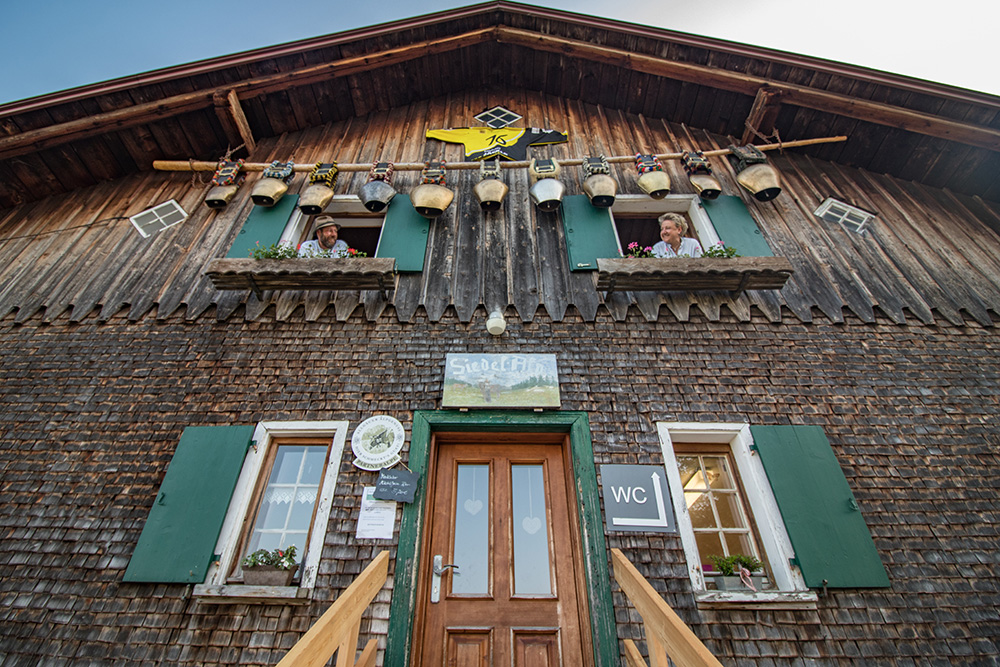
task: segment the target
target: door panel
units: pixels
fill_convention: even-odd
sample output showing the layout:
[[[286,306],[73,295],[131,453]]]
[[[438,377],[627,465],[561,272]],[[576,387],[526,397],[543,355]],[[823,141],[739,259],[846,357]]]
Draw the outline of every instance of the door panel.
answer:
[[[435,441],[424,530],[412,664],[437,667],[441,665],[592,665],[586,602],[580,544],[572,479],[567,476],[565,443],[548,436],[527,435],[490,438],[472,436],[457,440]],[[440,574],[435,578],[433,564],[435,554],[441,556]],[[431,591],[438,577],[439,602],[431,602]]]

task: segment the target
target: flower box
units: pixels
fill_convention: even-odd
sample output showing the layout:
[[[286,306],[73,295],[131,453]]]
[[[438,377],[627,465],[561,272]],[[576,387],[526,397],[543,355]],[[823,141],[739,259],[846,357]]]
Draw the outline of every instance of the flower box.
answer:
[[[244,568],[243,573],[244,585],[267,586],[290,586],[298,568],[298,564],[289,569],[282,569],[270,566],[259,566],[251,568]]]
[[[791,264],[785,257],[754,257],[702,258],[617,258],[597,259],[598,270],[593,277],[597,290],[609,293],[616,291],[728,291],[737,296],[746,290],[781,289],[793,271]]]
[[[237,290],[250,289],[261,300],[263,290],[300,290],[317,289],[340,290],[379,290],[385,294],[387,289],[394,287],[395,271],[395,258],[302,258],[284,259],[221,258],[210,261],[205,272],[217,290]]]
[[[713,580],[718,591],[747,591],[752,592],[751,589],[744,585],[739,576],[730,576],[716,575],[709,578]],[[756,574],[751,576],[751,581],[757,592],[763,591],[765,584],[766,576],[762,574]]]

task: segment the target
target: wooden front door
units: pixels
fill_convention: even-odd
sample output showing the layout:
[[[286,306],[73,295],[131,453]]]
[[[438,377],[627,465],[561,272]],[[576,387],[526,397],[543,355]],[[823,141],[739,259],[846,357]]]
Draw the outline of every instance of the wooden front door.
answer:
[[[574,487],[566,438],[539,434],[472,436],[435,435],[422,546],[412,664],[419,666],[572,666],[593,664]]]

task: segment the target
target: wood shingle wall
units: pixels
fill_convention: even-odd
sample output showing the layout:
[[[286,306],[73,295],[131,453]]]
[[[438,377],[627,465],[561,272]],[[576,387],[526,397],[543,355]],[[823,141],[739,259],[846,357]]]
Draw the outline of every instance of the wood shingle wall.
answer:
[[[125,310],[103,321],[94,313],[83,322],[0,321],[0,662],[4,665],[218,664],[273,665],[377,552],[396,542],[354,539],[362,488],[376,477],[351,466],[349,450],[343,457],[312,604],[302,607],[198,604],[185,585],[125,584],[121,579],[184,426],[280,420],[345,419],[352,428],[371,414],[392,414],[410,431],[413,411],[438,409],[446,352],[552,352],[559,359],[563,409],[587,411],[597,463],[663,464],[656,421],[693,421],[817,424],[827,433],[888,572],[891,589],[830,591],[812,610],[696,609],[680,540],[676,535],[608,533],[608,546],[620,548],[726,665],[992,664],[1000,659],[1000,580],[997,544],[1000,521],[1000,442],[994,425],[1000,409],[1000,338],[995,327],[914,322],[903,328],[880,315],[870,324],[849,313],[836,323],[817,313],[812,322],[772,322],[759,314],[744,322],[724,310],[714,322],[695,309],[686,322],[665,316],[651,323],[635,308],[620,323],[603,310],[589,323],[570,310],[560,322],[541,310],[531,323],[511,322],[500,339],[462,322],[451,307],[434,323],[421,311],[405,324],[388,309],[385,316],[369,322],[360,310],[341,321],[329,310],[311,321],[280,322],[268,312],[247,323],[244,319],[127,318]],[[391,584],[363,619],[362,637],[385,637]],[[621,638],[642,636],[638,618],[616,593],[617,631]]]
[[[249,209],[251,178],[228,208],[218,213],[202,206],[208,176],[149,172],[0,212],[0,315],[23,323],[32,319],[82,321],[95,315],[105,321],[124,312],[134,321],[144,317],[197,319],[206,314],[225,320],[235,315],[253,321],[271,308],[278,320],[316,320],[329,307],[344,322],[360,308],[371,322],[390,310],[400,321],[411,322],[420,308],[436,322],[450,305],[466,323],[480,306],[508,305],[520,319],[531,321],[540,309],[557,322],[572,308],[591,322],[604,307],[620,322],[634,305],[651,322],[663,311],[682,321],[696,310],[715,321],[726,311],[747,322],[756,308],[769,320],[810,322],[816,313],[837,322],[849,313],[871,323],[879,311],[895,322],[991,323],[1000,303],[1000,208],[996,204],[802,156],[793,149],[772,157],[784,177],[785,192],[773,202],[761,204],[744,197],[775,253],[789,258],[796,272],[782,291],[750,292],[736,299],[723,294],[613,293],[607,300],[593,288],[589,274],[569,271],[559,216],[535,212],[528,203],[528,180],[524,170],[504,170],[511,192],[500,212],[483,215],[471,192],[477,173],[449,171],[448,183],[458,193],[452,207],[431,225],[427,268],[422,274],[403,274],[388,301],[376,292],[265,292],[263,302],[248,292],[217,292],[202,274],[208,260],[225,255]],[[442,156],[449,161],[462,161],[462,146],[423,139],[426,129],[466,126],[480,109],[501,103],[525,115],[524,125],[568,130],[570,143],[533,149],[534,156],[579,157],[596,152],[612,155],[724,147],[733,140],[654,119],[512,89],[506,93],[459,93],[263,141],[250,160],[293,159],[300,163],[334,159],[341,162],[418,161]],[[143,240],[123,218],[173,197],[193,216],[184,223]],[[864,236],[817,219],[811,211],[831,194],[880,215]],[[638,194],[633,167],[619,164],[611,169],[622,193]],[[712,160],[728,194],[740,193],[727,164],[717,158]],[[356,193],[366,176],[343,173],[336,193]],[[667,162],[676,193],[692,192],[677,162]],[[396,187],[404,193],[417,184],[417,172],[397,172]],[[564,177],[569,193],[580,192],[579,171],[571,167]],[[293,192],[305,187],[301,174],[293,183]]]

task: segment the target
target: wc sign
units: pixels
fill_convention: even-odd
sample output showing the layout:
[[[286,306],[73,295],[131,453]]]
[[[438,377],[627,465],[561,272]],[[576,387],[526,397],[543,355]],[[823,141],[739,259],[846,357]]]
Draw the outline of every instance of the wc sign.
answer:
[[[612,532],[676,532],[676,524],[665,478],[664,468],[660,466],[636,465],[607,465],[600,465],[607,529]]]

